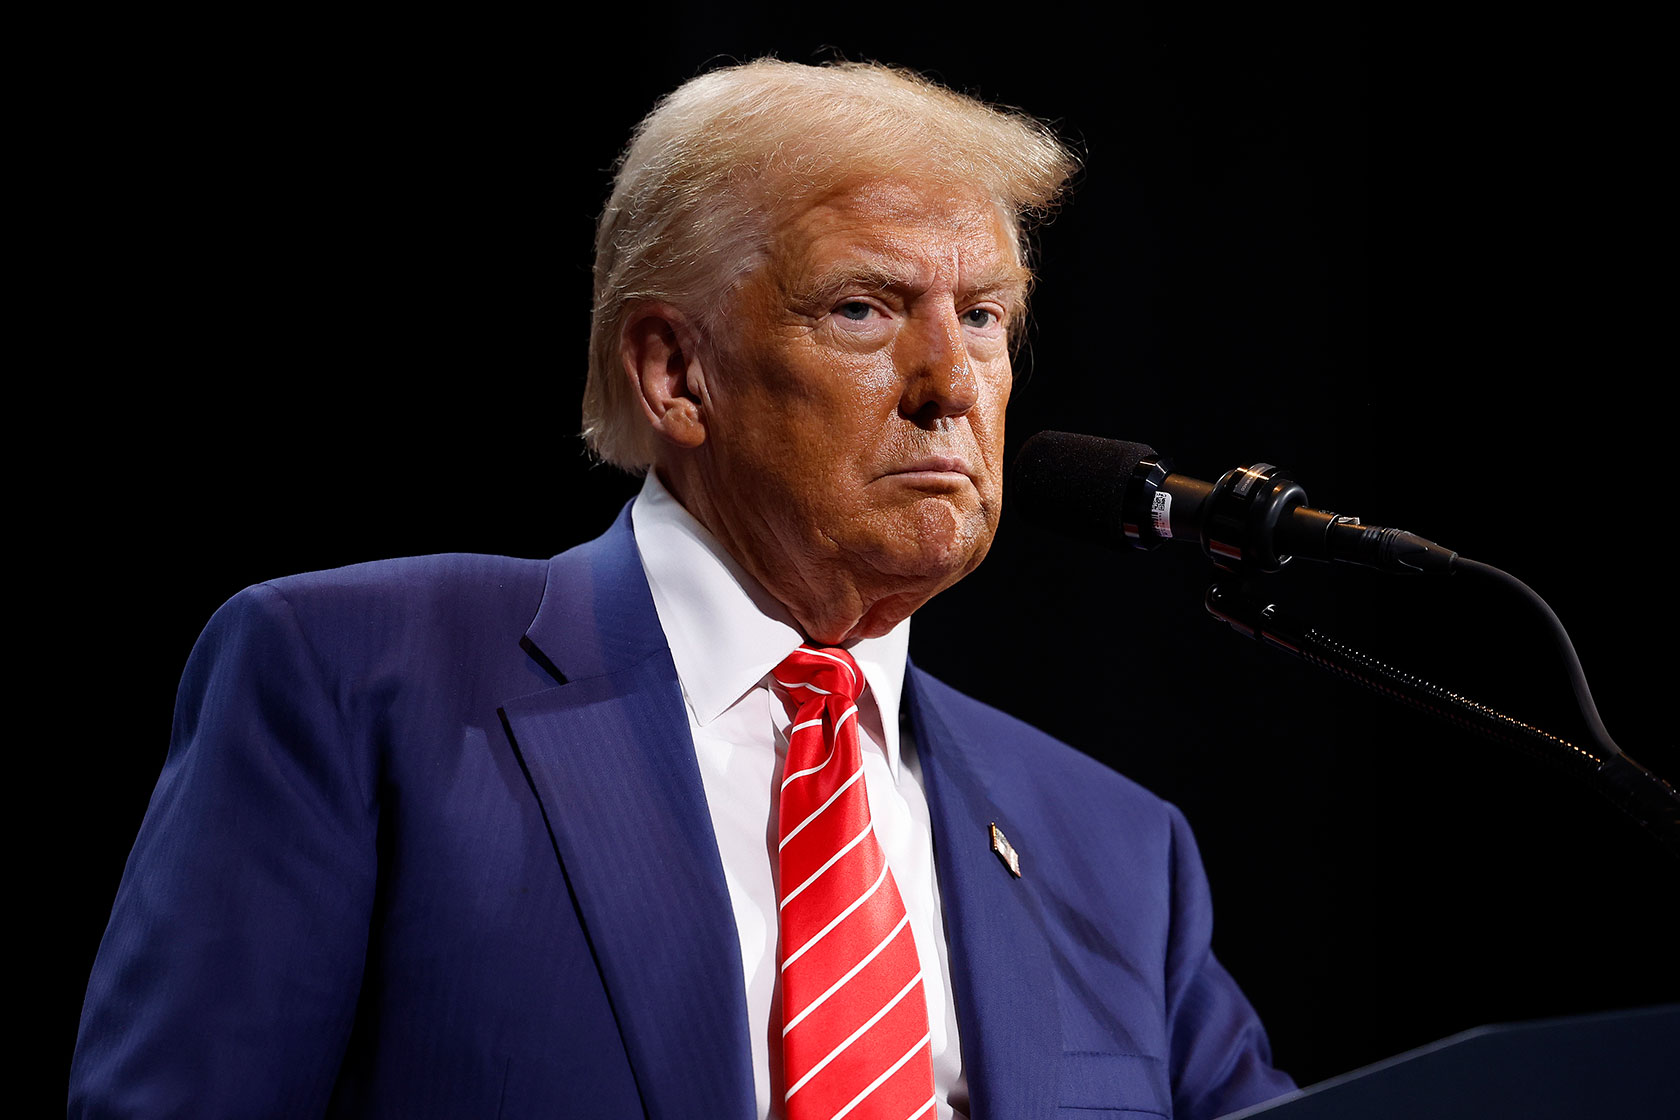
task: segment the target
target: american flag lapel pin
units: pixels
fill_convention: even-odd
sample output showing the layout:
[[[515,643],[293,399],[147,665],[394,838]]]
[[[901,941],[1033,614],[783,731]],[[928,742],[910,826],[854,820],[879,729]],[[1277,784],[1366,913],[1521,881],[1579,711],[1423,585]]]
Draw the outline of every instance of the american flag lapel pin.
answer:
[[[994,821],[990,826],[991,848],[1015,878],[1021,878],[1020,858],[1016,850]]]

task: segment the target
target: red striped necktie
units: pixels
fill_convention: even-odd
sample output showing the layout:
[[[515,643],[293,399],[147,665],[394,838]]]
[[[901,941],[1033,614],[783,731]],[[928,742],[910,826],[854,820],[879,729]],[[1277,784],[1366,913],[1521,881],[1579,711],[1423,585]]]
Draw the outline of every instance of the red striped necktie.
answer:
[[[779,919],[785,1115],[790,1120],[911,1120],[935,1115],[929,1022],[920,964],[906,909],[873,830],[863,777],[856,701],[864,686],[861,671],[845,650],[802,647],[783,661],[771,675],[796,707],[779,798]]]

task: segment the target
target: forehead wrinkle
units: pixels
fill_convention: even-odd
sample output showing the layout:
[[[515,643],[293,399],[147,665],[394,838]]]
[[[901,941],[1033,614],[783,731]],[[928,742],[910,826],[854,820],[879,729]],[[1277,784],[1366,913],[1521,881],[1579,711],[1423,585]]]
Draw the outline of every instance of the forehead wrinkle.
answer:
[[[792,309],[809,316],[849,288],[860,294],[895,292],[914,299],[943,284],[962,308],[981,298],[995,299],[1012,313],[1024,312],[1031,281],[1007,214],[993,200],[979,194],[930,192],[914,182],[873,179],[849,184],[809,198],[785,200],[782,221],[772,223],[767,255],[757,271]]]
[[[927,287],[916,282],[913,270],[895,266],[886,260],[868,259],[838,261],[823,269],[800,285],[814,295],[823,295],[851,288],[872,292],[891,290],[907,290]]]
[[[863,249],[855,251],[850,258],[834,262],[810,276],[796,280],[797,293],[813,298],[834,294],[851,287],[864,292],[895,291],[917,296],[935,287],[947,269],[933,262],[929,253]],[[977,274],[964,276],[961,245],[951,245],[951,269],[956,273],[953,296],[962,304],[979,298],[993,298],[1012,307],[1023,303],[1030,284],[1031,271],[1010,259],[981,267]]]

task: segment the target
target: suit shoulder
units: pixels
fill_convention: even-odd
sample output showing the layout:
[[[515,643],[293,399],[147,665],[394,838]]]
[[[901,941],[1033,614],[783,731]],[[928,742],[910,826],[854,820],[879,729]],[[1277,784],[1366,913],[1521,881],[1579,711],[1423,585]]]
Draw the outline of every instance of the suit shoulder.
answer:
[[[264,581],[263,586],[270,586],[290,599],[327,596],[427,598],[441,596],[452,598],[492,595],[522,584],[531,584],[540,592],[549,561],[483,554],[449,553],[370,561]]]
[[[457,645],[465,656],[480,636],[520,634],[535,613],[546,583],[547,561],[474,554],[443,554],[376,561],[283,577],[247,587],[222,606],[210,628],[230,624],[239,629],[283,617],[327,653],[348,653],[350,647],[412,643]]]
[[[301,614],[391,611],[416,612],[470,612],[493,609],[500,603],[537,603],[545,583],[548,561],[489,555],[456,553],[409,557],[360,563],[338,568],[292,575],[263,582],[256,586],[279,596]]]

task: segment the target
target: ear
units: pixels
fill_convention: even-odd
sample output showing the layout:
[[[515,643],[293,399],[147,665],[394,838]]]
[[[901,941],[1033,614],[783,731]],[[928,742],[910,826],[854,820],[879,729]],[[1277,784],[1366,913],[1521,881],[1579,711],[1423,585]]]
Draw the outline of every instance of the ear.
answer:
[[[649,303],[636,307],[626,320],[621,336],[621,359],[633,391],[653,429],[665,440],[684,449],[698,447],[706,438],[704,401],[705,395],[704,373],[699,356],[699,333],[680,311],[664,303]]]

